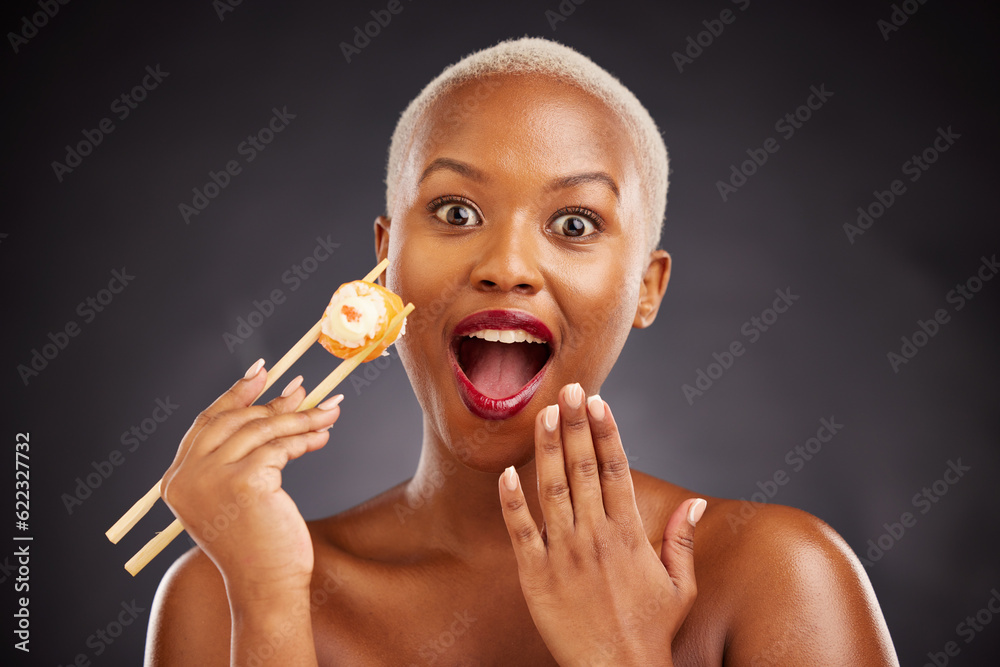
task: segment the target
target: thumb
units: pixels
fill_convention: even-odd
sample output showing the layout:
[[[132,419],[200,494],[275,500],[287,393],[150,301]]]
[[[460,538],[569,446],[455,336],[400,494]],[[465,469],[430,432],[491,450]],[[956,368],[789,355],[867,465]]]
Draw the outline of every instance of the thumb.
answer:
[[[660,558],[671,579],[682,594],[689,594],[693,597],[696,592],[696,586],[694,572],[694,540],[695,524],[701,519],[708,502],[700,498],[695,498],[681,503],[670,518],[664,531]]]

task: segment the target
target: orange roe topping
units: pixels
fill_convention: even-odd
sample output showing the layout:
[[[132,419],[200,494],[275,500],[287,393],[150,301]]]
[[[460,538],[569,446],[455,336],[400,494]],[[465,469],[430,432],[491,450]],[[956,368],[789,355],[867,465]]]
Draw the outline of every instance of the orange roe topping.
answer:
[[[356,309],[349,305],[344,305],[341,309],[342,314],[346,317],[347,321],[354,322],[358,322],[361,317],[361,313]]]

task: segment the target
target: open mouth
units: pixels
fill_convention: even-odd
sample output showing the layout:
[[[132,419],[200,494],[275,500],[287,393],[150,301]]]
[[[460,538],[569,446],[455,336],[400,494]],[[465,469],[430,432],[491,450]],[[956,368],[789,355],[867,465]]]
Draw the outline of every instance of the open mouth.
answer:
[[[552,354],[552,337],[547,327],[538,319],[526,313],[506,310],[492,310],[474,314],[461,321],[455,329],[450,349],[452,365],[457,377],[461,396],[469,410],[484,419],[506,419],[520,411],[530,400],[542,379]]]

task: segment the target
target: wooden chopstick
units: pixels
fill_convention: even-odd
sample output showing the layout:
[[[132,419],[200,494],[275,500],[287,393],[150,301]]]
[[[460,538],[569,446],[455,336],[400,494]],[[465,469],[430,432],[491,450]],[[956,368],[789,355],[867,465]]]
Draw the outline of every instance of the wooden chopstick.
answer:
[[[112,543],[117,543],[150,509],[161,495],[160,488],[161,481],[157,481],[155,485],[130,508],[105,534]]]

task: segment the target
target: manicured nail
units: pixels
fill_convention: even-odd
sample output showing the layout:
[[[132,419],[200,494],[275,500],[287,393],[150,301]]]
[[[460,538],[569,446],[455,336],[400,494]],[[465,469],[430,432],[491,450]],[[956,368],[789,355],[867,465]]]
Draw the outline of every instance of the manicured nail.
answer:
[[[286,397],[290,395],[302,384],[303,380],[303,376],[299,375],[290,382],[281,393],[281,397]]]
[[[328,399],[316,406],[320,409],[325,410],[331,410],[338,405],[339,405],[344,398],[344,394],[339,394],[335,396]]]
[[[605,416],[605,408],[603,400],[597,393],[587,399],[587,405],[590,415],[597,421],[602,421]]]
[[[566,396],[569,406],[575,409],[580,407],[584,399],[584,392],[579,383],[575,383],[569,387]]]
[[[256,361],[247,371],[243,379],[249,379],[257,375],[257,374],[263,366],[265,362],[263,358]]]
[[[516,472],[514,466],[509,466],[504,473],[504,485],[508,490],[513,491],[517,489],[518,481],[518,477]]]
[[[687,521],[693,526],[695,526],[702,516],[707,506],[707,501],[703,499],[698,499],[689,506]]]
[[[543,418],[543,424],[546,430],[550,432],[554,431],[558,425],[559,413],[559,408],[558,404],[547,406]]]

